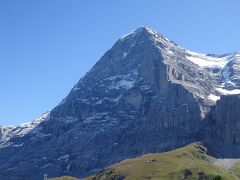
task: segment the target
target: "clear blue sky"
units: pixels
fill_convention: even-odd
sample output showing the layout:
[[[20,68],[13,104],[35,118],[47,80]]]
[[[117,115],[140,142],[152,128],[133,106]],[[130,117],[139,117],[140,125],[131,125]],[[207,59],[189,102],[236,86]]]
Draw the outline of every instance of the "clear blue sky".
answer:
[[[68,93],[73,86],[100,58],[113,44],[119,37],[141,26],[149,26],[154,28],[159,32],[183,46],[192,50],[205,53],[215,53],[220,54],[240,50],[240,0],[204,0],[198,1],[186,0],[86,0],[0,0],[0,125],[15,125],[35,119],[43,113],[57,105]]]

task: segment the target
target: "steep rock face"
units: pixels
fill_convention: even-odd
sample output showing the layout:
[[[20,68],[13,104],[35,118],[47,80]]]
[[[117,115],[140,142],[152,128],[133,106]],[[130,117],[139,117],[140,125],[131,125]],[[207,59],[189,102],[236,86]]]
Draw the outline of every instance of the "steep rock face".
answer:
[[[0,167],[0,179],[22,179],[42,179],[43,173],[48,173],[50,177],[66,174],[82,177],[98,171],[107,166],[124,159],[138,156],[147,153],[160,152],[178,147],[202,139],[203,121],[208,115],[214,105],[216,100],[226,88],[221,86],[222,70],[229,61],[228,55],[221,57],[215,57],[194,53],[182,48],[153,30],[145,27],[138,29],[132,33],[119,39],[116,43],[74,87],[66,98],[44,118],[39,121],[25,131],[24,135],[16,136],[4,142],[0,148],[0,158],[3,163]],[[223,62],[221,67],[209,67],[201,66],[196,62],[199,58],[214,63]]]
[[[221,100],[217,101],[215,109],[213,110],[211,120],[210,118],[211,124],[211,130],[206,139],[206,140],[213,150],[218,156],[225,157],[239,157],[240,153],[240,138],[239,134],[240,130],[240,112],[239,114],[240,106],[240,95],[230,95],[226,96],[221,96]]]
[[[76,175],[86,175],[93,170],[97,170],[125,158],[138,156],[145,153],[161,151],[177,147],[199,139],[199,131],[201,116],[201,107],[192,93],[187,90],[184,86],[171,82],[176,79],[181,81],[178,74],[185,68],[171,62],[164,59],[162,51],[168,44],[178,49],[176,45],[152,31],[148,29],[141,28],[131,35],[120,39],[103,57],[83,79],[81,79],[61,105],[54,109],[51,114],[54,123],[58,122],[60,117],[65,121],[69,116],[71,121],[78,121],[79,127],[73,129],[81,129],[77,138],[75,134],[76,142],[83,145],[76,148],[76,152],[82,152],[76,156],[76,160],[72,166],[76,168]],[[51,127],[57,127],[48,125],[45,129],[51,132],[55,131]],[[171,74],[168,72],[176,72]],[[84,159],[84,163],[80,162]]]

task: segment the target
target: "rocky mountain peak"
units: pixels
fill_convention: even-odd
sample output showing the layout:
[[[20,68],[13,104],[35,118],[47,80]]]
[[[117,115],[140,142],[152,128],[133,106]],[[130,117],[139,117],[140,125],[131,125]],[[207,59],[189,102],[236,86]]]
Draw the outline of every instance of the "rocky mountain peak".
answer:
[[[149,28],[149,27],[144,26],[142,27],[141,27],[127,34],[120,38],[120,39],[131,38],[137,36],[137,37],[143,35],[150,36],[154,36],[158,35],[158,31],[157,33],[153,28]]]
[[[178,45],[174,42],[170,40],[163,35],[159,33],[155,30],[153,28],[149,28],[149,27],[144,26],[142,27],[141,27],[132,32],[127,34],[120,38],[120,41],[135,41],[134,44],[137,41],[141,43],[145,42],[146,44],[146,41],[150,40],[152,44],[156,45],[160,47],[170,48],[172,46],[176,46]]]

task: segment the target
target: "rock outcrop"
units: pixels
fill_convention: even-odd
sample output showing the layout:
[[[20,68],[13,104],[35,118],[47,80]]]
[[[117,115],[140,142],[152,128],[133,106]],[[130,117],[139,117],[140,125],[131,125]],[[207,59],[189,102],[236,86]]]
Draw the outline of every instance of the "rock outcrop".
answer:
[[[0,126],[0,145],[3,144],[11,138],[11,134],[12,130],[16,127],[10,126]]]
[[[212,115],[210,119],[209,120],[209,125],[211,126],[206,126],[206,128],[211,129],[210,133],[206,134],[205,140],[215,154],[216,155],[222,157],[229,157],[233,158],[235,157],[239,158],[240,156],[240,133],[239,135],[240,129],[240,95],[228,95],[226,96],[221,96],[221,99],[217,101],[216,105],[211,113]]]

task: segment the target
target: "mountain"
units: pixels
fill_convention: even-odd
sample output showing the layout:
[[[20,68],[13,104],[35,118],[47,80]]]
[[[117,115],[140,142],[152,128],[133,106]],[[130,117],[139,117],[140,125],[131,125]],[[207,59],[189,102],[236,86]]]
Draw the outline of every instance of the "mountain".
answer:
[[[47,120],[48,114],[49,116],[50,111],[49,111],[39,116],[41,117],[31,122],[22,124],[16,127],[12,126],[0,126],[0,149],[6,147],[10,146],[13,147],[18,147],[23,146],[23,143],[19,143],[19,140],[23,137],[27,135],[35,135],[40,137],[42,135],[40,131],[42,129],[39,127],[38,126],[42,121]]]
[[[119,39],[114,45],[74,87],[65,99],[41,120],[27,125],[26,131],[17,136],[13,133],[15,128],[4,131],[6,135],[1,136],[0,157],[1,161],[0,168],[0,179],[14,180],[41,179],[46,172],[51,177],[63,175],[69,175],[77,177],[84,177],[100,171],[104,168],[127,158],[134,158],[144,154],[161,152],[178,148],[193,142],[203,141],[212,153],[218,157],[240,157],[240,137],[238,133],[240,129],[239,124],[240,116],[238,112],[240,101],[240,89],[239,85],[240,81],[240,53],[237,52],[223,55],[206,55],[193,52],[183,48],[150,28],[142,27]]]
[[[136,158],[132,159],[128,159],[121,162],[113,165],[98,173],[90,177],[86,178],[86,180],[109,180],[113,179],[120,180],[126,179],[133,180],[137,179],[140,180],[153,179],[176,180],[184,179],[187,180],[202,180],[200,179],[209,180],[236,180],[240,178],[239,164],[240,160],[226,159],[217,159],[208,154],[206,147],[200,143],[194,143],[182,148],[172,151],[163,153],[149,154]]]

